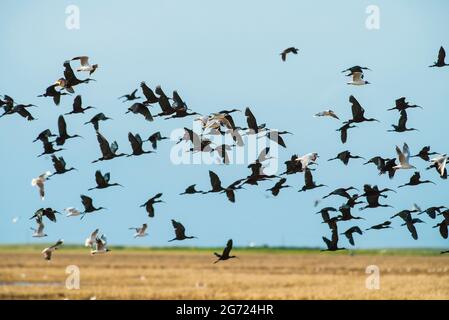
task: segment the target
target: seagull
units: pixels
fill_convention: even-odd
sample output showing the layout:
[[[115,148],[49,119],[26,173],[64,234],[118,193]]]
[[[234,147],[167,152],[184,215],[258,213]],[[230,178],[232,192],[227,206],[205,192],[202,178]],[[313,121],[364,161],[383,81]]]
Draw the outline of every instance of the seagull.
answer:
[[[88,238],[86,238],[85,243],[85,247],[91,247],[92,250],[93,248],[93,246],[96,240],[99,230],[98,228],[94,230]]]
[[[439,50],[438,57],[437,61],[432,65],[428,66],[431,67],[440,67],[449,66],[449,64],[445,63],[445,59],[446,55],[445,49],[441,46]]]
[[[96,254],[100,254],[105,253],[111,251],[106,247],[107,243],[107,240],[105,235],[102,235],[99,239],[98,236],[95,240],[95,248],[94,246],[91,250],[91,254],[93,255]]]
[[[48,171],[39,176],[39,177],[32,179],[31,184],[33,186],[37,186],[39,189],[39,193],[42,200],[46,199],[45,198],[44,182],[46,181],[51,174],[51,173],[52,172]]]
[[[298,157],[297,156],[296,161],[298,161],[301,163],[302,167],[304,170],[308,168],[308,166],[315,163],[315,162],[319,157],[318,153],[314,152],[306,154],[304,156]]]
[[[67,217],[75,216],[79,216],[81,214],[80,211],[73,207],[67,207],[69,208],[65,208],[64,211],[67,212]]]
[[[231,256],[230,253],[232,249],[233,245],[233,243],[232,239],[229,239],[226,246],[223,251],[221,255],[215,252],[214,251],[214,255],[218,258],[214,263],[216,263],[220,261],[221,260],[227,260],[233,258],[239,258],[235,256]]]
[[[51,260],[52,255],[53,251],[57,250],[63,243],[63,241],[64,240],[60,239],[53,245],[44,249],[41,253],[44,255],[45,260]]]
[[[81,66],[75,71],[79,72],[83,72],[81,71],[89,72],[89,75],[92,75],[98,67],[98,64],[96,64],[90,65],[88,61],[89,57],[87,56],[80,56],[72,59],[71,59],[72,61],[76,60],[80,60],[80,62]]]
[[[280,53],[282,61],[286,61],[287,54],[292,53],[296,55],[298,53],[299,49],[294,47],[290,47],[288,48],[287,48]]]
[[[36,222],[38,226],[37,229],[31,228],[34,232],[32,236],[33,237],[45,237],[48,235],[43,232],[44,230],[44,225],[42,221],[42,217],[38,216],[36,218]]]
[[[400,169],[415,169],[417,168],[409,164],[410,152],[408,145],[405,142],[402,149],[402,150],[397,146],[396,145],[396,150],[400,164],[393,167],[393,168],[397,170]]]
[[[329,109],[324,111],[323,111],[315,114],[314,117],[324,117],[326,116],[331,117],[336,119],[340,119],[339,118],[334,111],[333,111]]]
[[[131,230],[135,230],[134,238],[140,237],[144,237],[148,235],[149,234],[145,232],[147,228],[147,224],[145,223],[140,227],[134,227],[128,228]]]
[[[371,83],[363,79],[363,73],[361,72],[352,72],[352,80],[346,83],[349,85],[354,85],[359,86],[369,84]]]
[[[175,238],[169,240],[169,242],[177,240],[181,241],[182,240],[189,239],[193,239],[197,237],[191,236],[186,236],[185,233],[185,228],[181,223],[176,221],[172,219],[171,221],[173,226],[175,230]]]
[[[447,164],[448,157],[445,153],[444,155],[439,155],[439,156],[432,159],[429,161],[433,164],[428,168],[435,167],[437,171],[443,179],[446,179],[447,177],[446,162]]]

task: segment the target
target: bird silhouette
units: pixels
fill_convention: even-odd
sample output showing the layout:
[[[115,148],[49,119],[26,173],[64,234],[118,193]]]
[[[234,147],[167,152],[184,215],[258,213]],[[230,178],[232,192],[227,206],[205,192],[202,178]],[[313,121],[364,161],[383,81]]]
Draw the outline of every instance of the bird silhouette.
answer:
[[[181,223],[176,221],[172,219],[171,221],[173,226],[175,230],[175,238],[169,240],[169,242],[177,240],[181,241],[187,239],[193,239],[197,237],[191,236],[186,236],[185,233],[185,228]]]
[[[305,191],[310,190],[321,187],[329,187],[326,185],[322,184],[318,184],[318,185],[313,181],[313,177],[310,169],[306,168],[308,169],[305,169],[304,174],[305,183],[304,186],[297,192],[301,192]]]
[[[119,186],[123,187],[121,184],[117,183],[109,183],[110,179],[110,174],[109,172],[103,175],[100,170],[97,170],[95,173],[95,178],[97,186],[92,188],[89,188],[88,191],[90,191],[96,189],[105,189],[109,187],[115,186]]]
[[[81,197],[82,204],[84,207],[84,211],[80,213],[82,214],[81,219],[83,219],[87,213],[93,213],[93,212],[102,210],[106,210],[106,208],[102,207],[97,207],[99,208],[94,207],[93,203],[93,199],[87,196],[83,195],[79,196]]]
[[[153,205],[156,203],[163,203],[164,201],[158,199],[161,198],[163,194],[161,193],[159,193],[152,197],[139,207],[145,207],[149,217],[154,217],[155,210]]]
[[[284,61],[285,63],[288,54],[298,54],[299,49],[294,47],[289,47],[285,49],[280,53],[282,61]]]
[[[84,114],[84,112],[90,109],[94,109],[96,108],[92,106],[88,106],[84,108],[82,106],[82,99],[81,95],[77,95],[74,99],[72,106],[72,111],[70,112],[65,114],[65,115],[78,114]]]
[[[420,180],[420,174],[417,170],[412,176],[409,181],[409,182],[399,186],[397,187],[399,188],[407,186],[416,186],[420,184],[423,184],[430,183],[435,185],[435,183],[429,180]]]
[[[119,99],[126,98],[122,101],[124,102],[136,100],[142,98],[139,96],[140,97],[136,96],[136,94],[138,89],[135,89],[134,91],[129,94],[127,94],[123,95],[118,98]]]
[[[442,67],[449,66],[445,61],[446,54],[445,49],[441,46],[439,50],[438,57],[436,62],[433,63],[435,64],[428,66],[431,67]]]
[[[230,253],[232,249],[233,245],[233,240],[231,239],[229,239],[221,255],[215,252],[214,251],[214,255],[218,258],[214,263],[218,263],[217,262],[226,260],[234,258],[238,258],[239,257],[232,255],[231,257]]]
[[[350,159],[364,159],[363,157],[359,156],[355,156],[350,153],[350,151],[346,150],[341,152],[337,155],[337,156],[328,160],[328,161],[339,160],[345,165],[348,165]]]

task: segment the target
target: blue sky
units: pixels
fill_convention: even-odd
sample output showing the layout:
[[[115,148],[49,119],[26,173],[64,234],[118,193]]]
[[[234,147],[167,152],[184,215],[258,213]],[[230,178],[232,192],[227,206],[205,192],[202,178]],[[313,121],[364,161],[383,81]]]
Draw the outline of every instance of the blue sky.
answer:
[[[157,246],[166,245],[173,235],[170,219],[180,220],[191,234],[200,238],[170,245],[221,246],[231,237],[238,246],[253,242],[258,245],[323,246],[321,235],[331,236],[329,230],[314,213],[322,206],[339,206],[344,202],[338,198],[328,198],[315,209],[312,203],[335,188],[352,185],[361,188],[365,183],[394,188],[408,181],[413,171],[398,172],[394,180],[378,176],[374,166],[362,166],[362,161],[356,160],[346,167],[342,163],[324,161],[347,149],[366,158],[378,155],[395,157],[394,145],[408,142],[413,154],[426,144],[441,153],[449,152],[449,144],[446,139],[449,68],[426,68],[434,61],[441,45],[449,49],[447,12],[449,8],[447,1],[344,1],[315,1],[311,3],[295,1],[228,1],[224,3],[208,1],[121,1],[1,1],[0,39],[2,39],[0,93],[12,95],[18,102],[38,104],[39,108],[30,110],[39,120],[29,123],[15,115],[0,119],[0,137],[2,170],[0,212],[0,243],[41,243],[61,238],[70,243],[81,243],[92,230],[98,227],[107,235],[111,244]],[[228,202],[224,195],[178,196],[188,185],[196,183],[199,189],[209,188],[208,170],[214,170],[226,185],[249,174],[246,165],[173,165],[169,158],[173,142],[164,141],[155,154],[94,164],[89,163],[100,155],[93,127],[83,125],[95,112],[67,117],[69,133],[77,133],[85,138],[68,141],[62,154],[69,165],[80,170],[55,177],[46,184],[47,196],[43,204],[30,182],[32,178],[52,168],[50,157],[35,158],[43,149],[40,143],[30,143],[46,127],[56,131],[58,115],[69,111],[74,97],[64,97],[58,107],[49,99],[35,97],[63,73],[62,61],[80,55],[89,55],[100,67],[93,77],[98,81],[75,88],[85,104],[95,106],[115,120],[101,124],[101,132],[111,140],[117,140],[122,152],[130,152],[127,134],[130,130],[145,137],[158,130],[167,136],[174,129],[193,125],[190,118],[148,123],[138,116],[124,114],[130,104],[120,102],[117,97],[133,90],[144,80],[151,87],[161,85],[167,93],[177,90],[192,109],[205,115],[226,108],[251,108],[260,123],[266,122],[268,127],[291,131],[295,135],[286,137],[287,150],[280,150],[279,157],[282,162],[292,155],[316,151],[322,156],[314,176],[317,182],[329,185],[330,189],[319,189],[303,193],[296,192],[303,184],[303,175],[288,176],[288,183],[295,187],[284,191],[275,199],[264,192],[275,183],[269,182],[237,192],[235,204]],[[382,222],[398,211],[410,208],[415,201],[423,208],[434,205],[449,205],[447,181],[440,180],[434,171],[425,171],[426,162],[415,158],[414,163],[420,170],[424,179],[434,180],[438,186],[426,185],[401,190],[386,200],[396,209],[383,208],[364,211],[361,215],[368,220],[358,224],[364,228]],[[356,238],[356,247],[449,247],[449,242],[442,239],[432,226],[438,222],[424,217],[427,223],[417,226],[420,239],[415,242],[399,220],[394,220],[394,230],[371,232]],[[70,205],[82,209],[79,194],[92,195],[95,204],[110,209],[83,219],[59,217],[57,223],[46,222],[47,239],[33,239],[29,228],[35,224],[28,219],[37,208],[49,206],[61,211]],[[352,93],[365,108],[368,116],[380,119],[382,123],[365,123],[350,132],[348,143],[342,146],[336,131],[340,124],[336,120],[312,118],[315,113],[331,107],[344,119],[351,117],[348,98]],[[385,132],[398,118],[398,113],[385,111],[401,96],[425,108],[409,111],[409,125],[421,131],[401,134]],[[356,64],[370,66],[365,78],[373,84],[363,87],[348,86],[341,70]],[[94,171],[111,172],[111,180],[126,186],[87,193],[87,189],[94,186]],[[139,205],[158,192],[163,192],[166,203],[156,206],[156,218],[150,219]],[[69,30],[65,27],[66,5],[77,5],[80,10],[80,30]],[[365,27],[366,7],[373,4],[380,8],[380,30],[369,30]],[[127,228],[149,222],[149,237],[135,240]],[[282,64],[278,53],[288,46],[299,47],[300,53]],[[246,127],[244,115],[235,115],[236,123]],[[341,231],[357,223],[340,223]],[[10,221],[17,216],[21,218],[15,225]]]

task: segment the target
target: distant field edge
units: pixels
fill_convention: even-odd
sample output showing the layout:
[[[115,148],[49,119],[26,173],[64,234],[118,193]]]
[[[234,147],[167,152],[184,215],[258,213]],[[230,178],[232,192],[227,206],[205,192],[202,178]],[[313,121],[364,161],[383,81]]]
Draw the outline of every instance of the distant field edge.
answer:
[[[440,255],[442,248],[387,248],[365,249],[351,249],[335,252],[321,252],[321,248],[305,247],[272,247],[265,246],[261,247],[235,247],[234,252],[255,253],[277,253],[300,254],[315,254],[319,253],[323,254],[342,255],[397,255],[423,256]],[[111,253],[115,251],[122,252],[135,252],[139,253],[148,252],[183,252],[187,253],[219,251],[223,248],[211,247],[172,247],[128,246],[110,246]],[[43,243],[38,245],[34,244],[6,244],[0,245],[0,252],[12,252],[16,251],[23,252],[32,252],[40,250],[50,244]],[[87,248],[77,245],[67,244],[60,248],[60,252],[65,251],[81,251],[86,252]]]

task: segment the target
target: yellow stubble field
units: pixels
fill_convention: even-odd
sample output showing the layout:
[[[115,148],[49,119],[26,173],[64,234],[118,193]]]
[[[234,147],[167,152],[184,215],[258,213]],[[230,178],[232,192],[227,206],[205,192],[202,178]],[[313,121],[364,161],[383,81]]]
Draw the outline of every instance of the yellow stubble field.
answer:
[[[215,263],[211,250],[113,250],[107,254],[92,256],[84,250],[58,250],[51,261],[44,261],[38,250],[0,249],[0,299],[449,299],[449,255],[389,254],[357,254],[318,252],[297,252],[293,250],[267,251],[234,250],[240,258]],[[366,285],[367,274],[365,269],[371,265],[379,267],[380,289],[368,289]],[[65,269],[72,265],[79,269],[79,289],[67,289],[66,278],[74,276]]]

